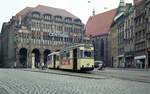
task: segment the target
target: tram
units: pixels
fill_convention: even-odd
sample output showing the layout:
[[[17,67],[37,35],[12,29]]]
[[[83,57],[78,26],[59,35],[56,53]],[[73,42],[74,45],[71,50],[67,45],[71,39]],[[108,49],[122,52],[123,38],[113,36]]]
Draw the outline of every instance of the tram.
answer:
[[[53,68],[62,69],[69,70],[73,70],[77,71],[75,70],[89,71],[94,69],[94,47],[90,44],[79,44],[81,45],[76,45],[68,47],[59,51],[60,52],[54,52],[48,55],[48,57],[47,64],[48,68]]]
[[[50,54],[49,54],[47,58],[47,67],[50,68],[57,68],[58,69],[59,68],[60,60],[60,52],[54,52]]]

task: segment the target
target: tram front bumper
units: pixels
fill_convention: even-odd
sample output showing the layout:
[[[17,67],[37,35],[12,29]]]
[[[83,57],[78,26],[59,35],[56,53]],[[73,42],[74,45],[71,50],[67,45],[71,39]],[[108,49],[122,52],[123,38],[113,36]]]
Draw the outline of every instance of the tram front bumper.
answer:
[[[82,66],[81,69],[81,70],[88,71],[94,70],[94,66],[90,67],[86,67]]]

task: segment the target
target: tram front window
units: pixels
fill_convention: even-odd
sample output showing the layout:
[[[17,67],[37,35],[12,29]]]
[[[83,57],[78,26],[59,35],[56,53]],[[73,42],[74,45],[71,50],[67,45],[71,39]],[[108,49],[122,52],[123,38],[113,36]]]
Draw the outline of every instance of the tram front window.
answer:
[[[92,57],[92,52],[90,51],[84,51],[84,57]]]

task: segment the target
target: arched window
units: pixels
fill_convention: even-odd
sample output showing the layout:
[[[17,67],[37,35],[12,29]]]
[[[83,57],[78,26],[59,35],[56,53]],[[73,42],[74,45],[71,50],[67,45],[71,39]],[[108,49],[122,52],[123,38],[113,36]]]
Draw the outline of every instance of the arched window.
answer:
[[[101,39],[101,56],[104,56],[104,39]]]

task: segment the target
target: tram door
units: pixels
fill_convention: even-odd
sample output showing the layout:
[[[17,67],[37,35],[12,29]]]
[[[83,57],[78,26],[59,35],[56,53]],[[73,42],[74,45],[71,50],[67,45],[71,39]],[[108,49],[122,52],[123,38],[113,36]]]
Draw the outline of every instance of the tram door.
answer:
[[[54,67],[53,65],[54,69],[56,65],[56,55],[54,54],[53,59]]]
[[[148,68],[150,68],[150,51],[148,54]]]
[[[73,49],[73,69],[76,70],[77,70],[77,49]]]

